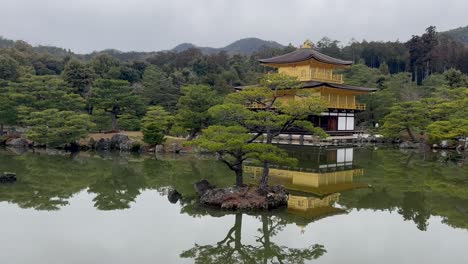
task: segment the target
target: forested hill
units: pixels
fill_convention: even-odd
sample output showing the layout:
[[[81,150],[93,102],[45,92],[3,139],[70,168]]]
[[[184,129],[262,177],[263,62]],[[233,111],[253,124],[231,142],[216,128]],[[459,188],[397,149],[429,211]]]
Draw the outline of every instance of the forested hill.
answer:
[[[56,57],[64,58],[65,57],[74,54],[69,50],[67,50],[63,48],[52,46],[46,46],[40,45],[32,48],[35,51],[39,53],[46,53]],[[13,48],[15,45],[16,41],[9,39],[0,36],[0,49],[5,48]]]
[[[251,55],[238,54],[230,57],[225,51],[207,55],[197,48],[189,48],[183,51],[137,52],[124,52],[109,50],[83,55],[78,55],[62,48],[48,47],[34,47],[23,41],[12,41],[0,39],[0,125],[0,133],[3,127],[32,127],[29,139],[39,143],[57,145],[73,142],[91,131],[141,130],[143,120],[154,120],[155,116],[169,115],[160,108],[170,112],[176,122],[172,127],[157,127],[150,123],[160,139],[162,131],[177,136],[194,135],[213,121],[207,111],[210,107],[223,101],[223,97],[232,92],[234,87],[257,84],[273,69],[261,66],[257,59],[280,55],[293,51],[297,47],[263,48],[254,52],[260,45],[245,46],[245,40],[228,46],[233,51],[251,52]],[[367,110],[356,117],[357,123],[365,129],[375,129],[374,124],[379,123],[389,137],[400,137],[400,128],[413,127],[411,139],[421,135],[432,140],[452,139],[460,135],[468,135],[467,113],[468,105],[468,46],[461,43],[449,35],[437,32],[435,27],[428,27],[425,32],[414,36],[406,42],[361,41],[342,46],[339,41],[324,38],[315,42],[316,49],[323,53],[334,57],[354,61],[354,66],[341,70],[346,84],[378,88],[379,92],[358,99],[367,105]],[[48,120],[57,127],[44,129]],[[392,126],[385,125],[386,120],[391,120]],[[400,124],[408,119],[409,124]],[[410,117],[400,118],[409,113]],[[69,124],[65,129],[62,124]]]
[[[464,26],[466,27],[461,27],[444,32],[442,33],[446,34],[463,43],[466,45],[468,45],[468,26]]]
[[[238,54],[245,55],[250,55],[263,49],[267,48],[275,48],[279,49],[284,48],[284,46],[274,41],[267,41],[257,38],[245,38],[236,41],[226,46],[221,48],[203,47],[199,47],[191,43],[183,43],[179,45],[172,49],[172,51],[179,52],[187,50],[191,48],[196,48],[200,50],[205,54],[213,54],[224,50],[227,54],[232,55]]]

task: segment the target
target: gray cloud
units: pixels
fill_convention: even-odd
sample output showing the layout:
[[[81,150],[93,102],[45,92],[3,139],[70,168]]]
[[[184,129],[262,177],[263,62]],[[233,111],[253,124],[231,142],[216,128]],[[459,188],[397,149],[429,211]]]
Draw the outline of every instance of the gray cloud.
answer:
[[[81,53],[110,48],[125,50],[150,51],[168,49],[183,42],[191,42],[201,46],[221,47],[240,38],[253,37],[277,41],[283,44],[293,43],[297,45],[307,38],[315,41],[325,36],[347,43],[351,38],[373,40],[407,40],[412,34],[421,34],[428,25],[435,25],[440,31],[467,25],[468,1],[463,0],[329,0],[143,0],[0,0],[0,35],[13,39],[22,39],[34,44],[53,45],[71,49]]]

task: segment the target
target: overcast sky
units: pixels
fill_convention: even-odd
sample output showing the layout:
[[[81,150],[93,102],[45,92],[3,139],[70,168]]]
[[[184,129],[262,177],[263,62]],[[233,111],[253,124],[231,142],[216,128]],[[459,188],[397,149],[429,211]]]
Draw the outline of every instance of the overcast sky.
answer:
[[[307,38],[316,41],[325,36],[342,41],[344,45],[352,38],[360,40],[407,40],[412,34],[421,34],[428,25],[434,25],[441,31],[468,25],[468,0],[294,0],[93,0],[0,0],[0,36],[11,39],[21,39],[33,44],[51,45],[68,48],[75,52],[82,53],[111,48],[127,51],[152,51],[169,49],[180,43],[189,42],[202,46],[221,47],[241,38],[254,37],[276,41],[282,44],[298,45]]]

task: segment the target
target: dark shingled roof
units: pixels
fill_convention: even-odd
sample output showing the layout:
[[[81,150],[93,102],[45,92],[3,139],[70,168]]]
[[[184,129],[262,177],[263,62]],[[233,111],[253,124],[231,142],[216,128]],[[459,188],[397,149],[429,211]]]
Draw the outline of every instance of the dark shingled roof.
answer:
[[[325,82],[313,81],[304,81],[306,82],[302,82],[301,88],[313,88],[323,86],[331,88],[339,89],[356,91],[369,92],[373,92],[379,90],[376,88],[369,88],[363,87],[353,86],[342,84],[329,83]],[[242,90],[243,88],[252,87],[258,87],[258,85],[251,85],[249,86],[238,86],[234,88],[237,90]]]
[[[301,48],[292,52],[282,55],[270,58],[264,59],[259,59],[259,62],[265,64],[277,64],[292,63],[306,61],[312,59],[325,63],[337,65],[351,65],[353,61],[347,61],[339,59],[334,58],[321,53],[311,48]]]
[[[325,82],[313,81],[307,81],[302,83],[302,88],[312,88],[320,86],[324,86],[332,88],[347,90],[361,91],[366,92],[370,92],[377,91],[377,88],[369,88],[363,87],[353,86],[342,84],[329,83]]]

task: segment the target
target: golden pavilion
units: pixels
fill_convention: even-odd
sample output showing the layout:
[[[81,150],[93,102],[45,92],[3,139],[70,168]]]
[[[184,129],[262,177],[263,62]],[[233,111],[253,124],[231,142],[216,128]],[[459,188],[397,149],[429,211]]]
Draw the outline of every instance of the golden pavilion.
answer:
[[[259,60],[260,63],[268,67],[276,68],[279,73],[297,77],[301,82],[301,89],[305,89],[309,92],[320,96],[328,102],[328,111],[325,111],[318,116],[309,116],[309,119],[314,125],[323,129],[330,135],[335,136],[344,136],[356,133],[355,114],[360,111],[366,110],[366,105],[358,102],[356,98],[358,95],[367,94],[375,91],[378,89],[346,85],[342,75],[338,71],[351,66],[353,61],[347,61],[331,57],[321,53],[315,49],[313,45],[310,41],[306,41],[300,48],[292,52],[279,56]],[[296,90],[292,89],[283,91],[284,95],[279,100],[288,100],[295,99]]]

